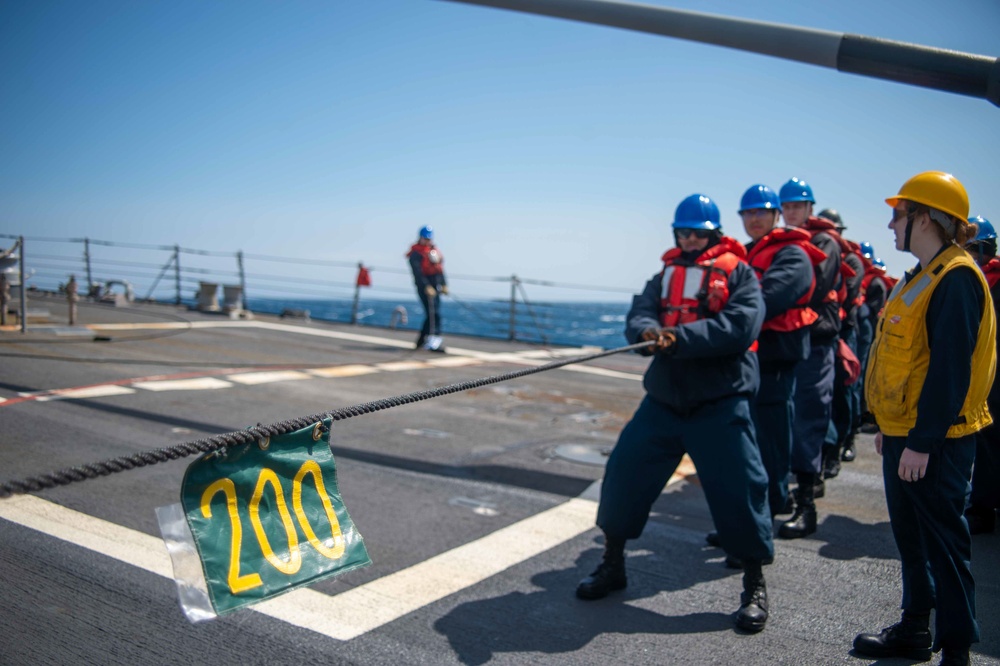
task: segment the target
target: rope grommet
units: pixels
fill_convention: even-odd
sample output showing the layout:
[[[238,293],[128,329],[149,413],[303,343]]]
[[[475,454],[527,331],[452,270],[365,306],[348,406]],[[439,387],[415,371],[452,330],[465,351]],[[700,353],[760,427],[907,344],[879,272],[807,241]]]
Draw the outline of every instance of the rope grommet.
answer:
[[[270,444],[270,436],[265,437],[265,438],[258,440],[258,445],[260,449],[265,451],[269,448]]]
[[[323,433],[322,430],[322,421],[315,423],[312,434],[313,441],[319,441],[322,437]]]

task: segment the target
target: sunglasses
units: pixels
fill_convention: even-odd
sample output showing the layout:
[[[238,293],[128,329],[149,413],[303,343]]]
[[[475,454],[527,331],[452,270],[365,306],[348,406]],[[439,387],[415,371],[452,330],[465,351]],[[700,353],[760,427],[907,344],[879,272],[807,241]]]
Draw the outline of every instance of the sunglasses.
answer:
[[[708,239],[714,231],[705,229],[675,229],[675,233],[678,238],[686,239],[692,236],[699,239]]]

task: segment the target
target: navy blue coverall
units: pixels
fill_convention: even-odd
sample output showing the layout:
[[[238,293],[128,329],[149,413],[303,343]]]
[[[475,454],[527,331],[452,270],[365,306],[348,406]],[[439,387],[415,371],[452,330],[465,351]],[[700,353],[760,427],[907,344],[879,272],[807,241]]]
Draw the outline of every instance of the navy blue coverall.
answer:
[[[797,364],[809,357],[810,350],[809,327],[783,332],[771,330],[763,331],[759,337],[758,356],[760,367],[760,387],[753,405],[757,441],[768,477],[768,498],[772,516],[782,512],[787,500],[794,418],[795,370]],[[791,308],[807,293],[813,278],[812,263],[803,248],[788,244],[776,253],[771,264],[760,278],[765,310],[765,321],[782,314]],[[748,247],[748,253],[755,246],[752,242]]]
[[[958,268],[943,276],[931,297],[925,321],[931,355],[930,364],[917,405],[917,421],[907,437],[883,436],[882,445],[884,486],[891,526],[901,559],[902,585],[902,610],[923,615],[936,608],[934,650],[944,645],[965,646],[980,640],[975,608],[975,588],[971,568],[971,537],[963,513],[970,490],[970,479],[975,453],[975,435],[946,439],[946,433],[958,416],[970,386],[972,357],[983,311],[985,293],[972,271]],[[905,482],[898,477],[899,461],[905,447],[929,455],[926,476],[917,481]],[[919,266],[906,276],[911,279],[918,277]]]
[[[621,433],[607,463],[596,522],[609,539],[632,539],[641,536],[651,508],[686,452],[694,461],[723,549],[740,559],[761,561],[773,557],[770,514],[767,504],[767,478],[755,439],[750,401],[758,386],[758,365],[755,353],[747,350],[757,337],[764,317],[764,306],[758,281],[750,266],[740,262],[728,278],[729,299],[719,313],[675,327],[676,344],[665,352],[656,353],[644,376],[645,398]],[[639,341],[644,330],[660,327],[662,274],[657,274],[635,298],[627,316],[626,337],[631,344]]]
[[[796,382],[794,403],[795,413],[791,466],[792,472],[804,474],[820,474],[822,470],[822,449],[831,421],[835,368],[835,345],[840,331],[839,302],[827,300],[827,295],[839,286],[841,258],[839,243],[824,231],[813,235],[812,243],[825,253],[827,258],[815,268],[816,284],[811,306],[820,317],[810,328],[810,353],[808,358],[796,366]]]

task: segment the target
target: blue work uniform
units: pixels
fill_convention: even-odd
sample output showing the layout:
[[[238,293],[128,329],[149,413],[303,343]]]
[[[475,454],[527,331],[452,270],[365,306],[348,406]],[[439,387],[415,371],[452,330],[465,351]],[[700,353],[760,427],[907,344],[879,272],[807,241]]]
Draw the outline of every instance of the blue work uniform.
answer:
[[[723,548],[740,559],[761,561],[773,557],[770,514],[767,504],[767,478],[755,439],[750,402],[759,385],[757,356],[749,349],[757,337],[765,315],[760,287],[752,268],[739,262],[727,277],[728,299],[718,312],[675,327],[676,343],[671,349],[655,354],[644,376],[645,398],[621,433],[607,464],[596,523],[610,539],[625,540],[641,536],[651,508],[686,452],[693,459]],[[626,337],[631,344],[640,340],[644,330],[662,328],[664,282],[662,272],[649,280],[641,294],[635,296],[627,318]]]
[[[830,425],[835,373],[835,347],[840,329],[839,302],[829,296],[839,288],[841,259],[840,244],[830,233],[821,231],[813,235],[812,243],[827,255],[815,269],[816,284],[811,306],[820,316],[810,329],[810,356],[796,366],[796,382],[794,402],[795,416],[793,428],[793,444],[790,469],[797,474],[819,474],[822,470],[822,448]]]
[[[882,453],[886,500],[893,534],[901,557],[903,611],[923,615],[937,608],[934,649],[943,645],[968,645],[980,639],[975,609],[975,588],[971,568],[971,539],[963,513],[970,490],[970,479],[975,453],[975,434],[946,439],[946,433],[955,423],[969,389],[972,373],[970,364],[987,298],[977,276],[970,269],[958,268],[944,275],[930,297],[925,323],[930,362],[917,405],[916,423],[907,436],[883,436]],[[918,481],[902,481],[898,475],[899,460],[905,448],[929,455],[926,476]],[[920,278],[920,265],[906,276],[907,282]]]
[[[809,357],[810,350],[809,327],[789,331],[765,330],[759,335],[758,354],[760,369],[760,387],[753,404],[754,421],[758,444],[768,477],[768,498],[772,516],[783,512],[788,496],[788,479],[793,438],[795,379],[795,369],[798,363]],[[787,245],[778,251],[760,279],[765,309],[765,321],[778,317],[796,305],[808,292],[813,280],[813,265],[805,250],[794,245]],[[752,251],[755,243],[748,245],[748,251]]]

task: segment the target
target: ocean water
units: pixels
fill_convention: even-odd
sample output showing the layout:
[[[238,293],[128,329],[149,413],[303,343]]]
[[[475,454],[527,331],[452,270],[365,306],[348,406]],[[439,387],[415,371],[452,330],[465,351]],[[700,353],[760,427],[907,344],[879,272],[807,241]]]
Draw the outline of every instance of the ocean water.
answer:
[[[631,299],[614,302],[593,302],[517,303],[512,314],[509,301],[457,300],[447,296],[442,299],[442,333],[446,345],[448,333],[498,339],[514,339],[533,343],[575,346],[595,346],[607,349],[625,346],[624,323]],[[359,326],[390,327],[414,331],[414,341],[425,316],[421,304],[415,298],[392,300],[361,299],[358,308],[358,322]],[[352,300],[324,299],[274,299],[248,298],[247,307],[252,311],[279,315],[288,310],[308,312],[310,319],[350,323],[353,305]],[[404,311],[405,323],[400,322]]]

